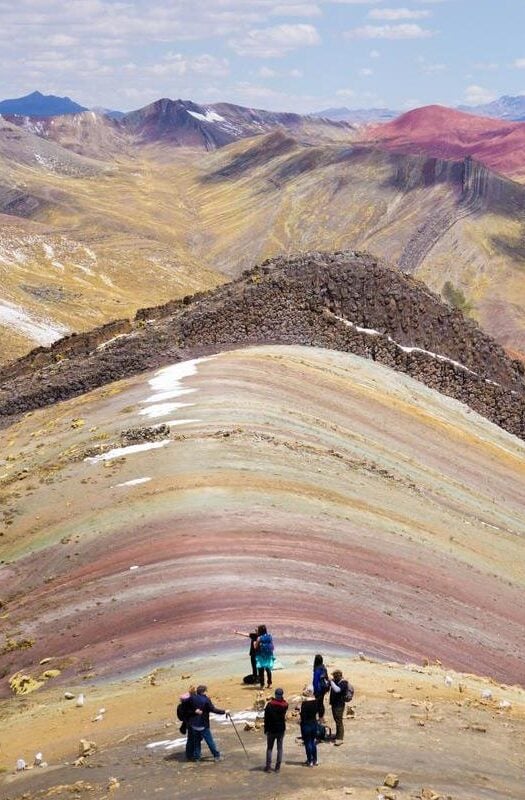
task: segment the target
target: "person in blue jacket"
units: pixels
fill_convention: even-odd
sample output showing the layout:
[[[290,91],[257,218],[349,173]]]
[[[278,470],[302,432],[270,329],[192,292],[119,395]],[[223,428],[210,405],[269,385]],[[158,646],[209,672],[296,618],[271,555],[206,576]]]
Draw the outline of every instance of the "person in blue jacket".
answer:
[[[331,688],[327,669],[323,662],[323,656],[320,654],[316,654],[314,658],[313,669],[313,680],[312,682],[314,695],[317,702],[317,709],[319,720],[323,721],[325,714],[325,710],[324,699],[325,695]]]
[[[267,678],[267,688],[272,687],[272,671],[275,661],[273,639],[271,634],[269,634],[265,625],[259,625],[257,631],[258,636],[255,642],[255,652],[256,664],[259,678],[260,688],[264,688],[264,683],[265,671]]]

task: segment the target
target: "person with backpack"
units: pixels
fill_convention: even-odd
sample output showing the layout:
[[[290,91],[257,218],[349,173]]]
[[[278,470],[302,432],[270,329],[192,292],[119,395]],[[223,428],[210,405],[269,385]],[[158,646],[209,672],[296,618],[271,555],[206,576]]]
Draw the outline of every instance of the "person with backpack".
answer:
[[[268,633],[266,625],[259,625],[257,631],[258,636],[255,642],[255,652],[256,664],[258,672],[260,687],[262,690],[264,686],[265,671],[267,678],[267,688],[272,687],[272,671],[275,661],[273,640],[272,635]]]
[[[199,761],[201,758],[201,745],[203,738],[208,746],[216,762],[222,760],[221,755],[215,743],[210,727],[210,713],[221,715],[228,715],[230,711],[216,708],[206,693],[208,688],[204,685],[197,686],[195,695],[192,697],[193,711],[188,723],[188,728],[192,730],[194,739],[193,758],[189,760]]]
[[[320,654],[316,654],[314,658],[313,669],[313,690],[315,698],[317,702],[317,708],[319,720],[323,722],[325,715],[325,708],[324,699],[325,695],[331,688],[327,669],[323,662],[323,656]]]
[[[187,736],[185,752],[186,754],[186,759],[190,761],[194,760],[195,738],[192,728],[188,724],[190,719],[194,712],[193,698],[196,693],[195,685],[189,687],[188,691],[180,696],[178,705],[176,710],[177,716],[181,723],[179,730],[181,734]]]
[[[286,727],[286,715],[288,708],[288,704],[284,698],[284,692],[282,688],[277,688],[274,694],[274,698],[270,699],[266,705],[264,713],[264,732],[267,738],[266,763],[264,770],[266,772],[271,772],[272,755],[274,744],[277,743],[277,751],[275,767],[275,771],[279,772],[281,765],[283,754],[283,743]]]
[[[344,726],[343,719],[346,702],[350,702],[353,696],[353,688],[345,678],[340,670],[335,670],[332,674],[332,679],[330,682],[330,696],[329,700],[336,728],[335,739],[334,745],[338,746],[343,744],[344,734]]]
[[[305,766],[312,767],[318,765],[317,750],[317,730],[318,726],[317,717],[317,701],[312,687],[305,687],[302,696],[302,701],[300,709],[300,720],[301,734],[306,753],[306,759]]]

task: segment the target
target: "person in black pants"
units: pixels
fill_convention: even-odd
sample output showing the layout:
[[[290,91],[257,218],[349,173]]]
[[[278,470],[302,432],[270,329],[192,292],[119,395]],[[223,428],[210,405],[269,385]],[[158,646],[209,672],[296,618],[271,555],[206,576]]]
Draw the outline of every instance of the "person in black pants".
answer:
[[[264,731],[267,737],[267,743],[265,773],[271,771],[272,752],[274,744],[277,743],[277,754],[276,758],[275,771],[279,772],[282,760],[283,752],[283,743],[286,727],[286,715],[288,708],[288,704],[284,699],[284,690],[278,687],[275,691],[275,696],[266,704],[264,715]]]
[[[300,709],[300,716],[301,734],[306,753],[306,759],[305,766],[312,767],[318,765],[316,736],[317,734],[317,710],[318,704],[313,691],[310,687],[306,687],[303,691],[303,697]]]
[[[239,635],[246,637],[250,639],[250,646],[249,653],[251,664],[252,674],[254,678],[254,684],[258,679],[258,671],[256,663],[256,654],[255,643],[258,637],[257,627],[252,632],[246,633],[236,630],[233,631],[234,634]]]
[[[317,701],[317,708],[320,721],[324,719],[325,713],[324,696],[330,689],[330,682],[327,669],[323,662],[323,657],[321,654],[317,654],[314,659],[313,666],[313,689],[314,695]]]
[[[334,745],[342,745],[344,737],[344,726],[343,719],[346,699],[346,695],[348,688],[348,682],[343,677],[341,670],[335,670],[332,674],[332,679],[330,682],[330,697],[329,701],[332,709],[332,713],[336,727],[335,740]]]

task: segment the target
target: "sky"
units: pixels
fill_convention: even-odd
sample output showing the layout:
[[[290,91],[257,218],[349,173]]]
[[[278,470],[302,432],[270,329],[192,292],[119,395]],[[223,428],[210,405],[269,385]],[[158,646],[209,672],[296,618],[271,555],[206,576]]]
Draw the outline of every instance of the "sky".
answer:
[[[0,99],[23,96],[35,90],[71,98],[90,108],[95,106],[126,111],[139,108],[161,97],[189,99],[202,104],[225,101],[247,106],[304,113],[333,107],[406,109],[436,103],[449,106],[482,104],[503,95],[525,95],[525,0],[287,0],[25,0],[0,0]]]

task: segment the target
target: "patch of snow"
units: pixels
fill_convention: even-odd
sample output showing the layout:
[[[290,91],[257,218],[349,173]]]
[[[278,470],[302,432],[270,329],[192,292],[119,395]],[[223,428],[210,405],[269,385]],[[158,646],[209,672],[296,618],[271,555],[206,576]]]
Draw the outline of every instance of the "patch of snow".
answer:
[[[54,249],[49,243],[43,242],[42,244],[45,254],[49,260],[53,260],[55,257],[55,253]]]
[[[197,374],[197,366],[202,363],[211,359],[213,357],[205,357],[196,359],[180,362],[158,370],[153,378],[149,380],[149,384],[155,393],[143,402],[149,404],[177,397],[195,391],[194,389],[187,389],[183,388],[181,383],[184,378]]]
[[[152,749],[162,747],[166,750],[171,750],[180,747],[185,746],[186,742],[186,737],[182,737],[174,740],[163,740],[147,744],[146,747],[148,749]]]
[[[189,111],[186,112],[195,118],[205,122],[225,122],[226,120],[221,116],[215,112],[209,109],[205,109],[206,114],[201,114],[197,112]]]
[[[14,329],[26,335],[33,341],[41,345],[48,346],[69,332],[69,329],[61,324],[39,319],[32,316],[22,307],[4,300],[0,300],[0,324]]]
[[[151,418],[155,418],[167,415],[179,408],[192,405],[193,404],[179,403],[157,403],[149,406],[139,412],[141,415],[145,415]]]
[[[407,353],[416,352],[420,352],[437,360],[450,363],[471,374],[477,376],[478,374],[461,363],[443,355],[414,346],[404,346],[395,341],[389,334],[385,337],[399,349]],[[367,335],[380,336],[381,332],[374,329],[361,327],[350,321],[340,316],[334,315],[336,319],[340,321],[347,326]]]
[[[100,455],[86,458],[84,460],[90,463],[97,463],[110,460],[124,456],[153,449],[157,449],[170,444],[171,439],[155,442],[149,442],[125,447],[115,448],[107,452]]]
[[[151,477],[141,477],[143,478],[138,478],[127,481],[116,485],[116,488],[121,487],[125,487],[139,485],[151,481]]]

